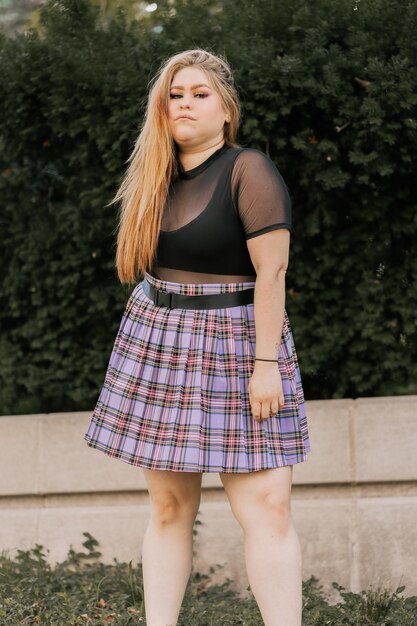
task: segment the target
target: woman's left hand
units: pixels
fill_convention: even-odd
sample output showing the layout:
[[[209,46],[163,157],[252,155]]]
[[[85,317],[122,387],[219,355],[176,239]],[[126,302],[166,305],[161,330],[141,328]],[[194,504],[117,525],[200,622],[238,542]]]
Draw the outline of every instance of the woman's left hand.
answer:
[[[279,371],[277,363],[265,362],[257,362],[248,385],[248,390],[252,413],[255,420],[260,422],[267,419],[272,415],[277,414],[279,410],[283,407],[285,402],[282,385],[281,375]]]

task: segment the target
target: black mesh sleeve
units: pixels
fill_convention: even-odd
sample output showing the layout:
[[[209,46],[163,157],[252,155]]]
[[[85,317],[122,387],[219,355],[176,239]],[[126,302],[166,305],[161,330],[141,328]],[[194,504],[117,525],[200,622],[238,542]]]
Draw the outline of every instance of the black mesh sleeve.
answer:
[[[231,182],[232,186],[232,193],[237,211],[245,232],[246,240],[276,229],[285,228],[292,230],[291,201],[287,187],[279,171],[271,159],[261,151],[253,148],[245,148],[236,158],[234,165]]]

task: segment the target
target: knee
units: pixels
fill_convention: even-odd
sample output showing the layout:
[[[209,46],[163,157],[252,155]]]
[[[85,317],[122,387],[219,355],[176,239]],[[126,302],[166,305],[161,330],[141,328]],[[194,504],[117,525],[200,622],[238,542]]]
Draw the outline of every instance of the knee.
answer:
[[[266,491],[259,494],[255,501],[250,502],[246,502],[235,508],[234,512],[237,520],[245,532],[253,532],[271,530],[275,533],[281,535],[285,535],[289,530],[292,522],[291,517],[291,508],[290,501],[271,491]]]
[[[193,524],[197,514],[199,506],[199,500],[191,499],[183,500],[173,493],[168,492],[151,498],[151,513],[153,522],[162,528],[173,524],[186,522]]]
[[[282,531],[286,532],[290,526],[291,520],[291,506],[289,498],[283,498],[274,493],[268,492],[263,495],[263,508],[266,518],[275,523]]]

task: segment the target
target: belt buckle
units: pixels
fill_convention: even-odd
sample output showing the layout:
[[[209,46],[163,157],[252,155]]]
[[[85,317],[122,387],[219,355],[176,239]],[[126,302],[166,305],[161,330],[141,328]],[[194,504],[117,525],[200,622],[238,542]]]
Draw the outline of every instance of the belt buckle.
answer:
[[[170,308],[172,308],[172,292],[169,292],[165,290],[160,289],[156,289],[155,292],[155,304],[158,306],[164,306]]]

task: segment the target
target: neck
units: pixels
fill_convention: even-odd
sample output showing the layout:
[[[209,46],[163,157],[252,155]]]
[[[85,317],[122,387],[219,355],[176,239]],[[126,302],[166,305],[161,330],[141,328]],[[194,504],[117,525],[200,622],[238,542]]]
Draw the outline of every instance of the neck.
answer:
[[[185,149],[178,147],[178,156],[182,166],[183,166],[184,170],[192,169],[196,167],[224,145],[225,142],[223,138],[222,139],[212,144],[204,146],[185,148]]]

